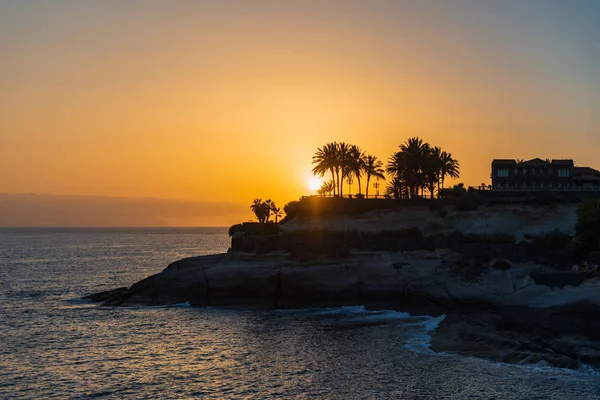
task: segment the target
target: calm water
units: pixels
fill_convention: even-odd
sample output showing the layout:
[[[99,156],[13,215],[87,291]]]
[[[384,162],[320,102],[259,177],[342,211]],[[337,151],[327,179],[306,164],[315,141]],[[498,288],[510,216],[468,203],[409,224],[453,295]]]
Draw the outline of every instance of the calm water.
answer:
[[[93,230],[6,230],[0,230],[0,398],[116,398],[145,398],[168,399],[195,398],[364,398],[499,399],[600,399],[600,375],[594,371],[572,372],[541,366],[512,366],[466,357],[431,353],[427,349],[427,331],[434,328],[437,320],[426,317],[414,318],[399,312],[368,312],[360,307],[264,312],[233,309],[174,307],[102,308],[81,300],[81,295],[130,284],[162,269],[170,262],[182,257],[226,251],[229,242],[225,229]]]

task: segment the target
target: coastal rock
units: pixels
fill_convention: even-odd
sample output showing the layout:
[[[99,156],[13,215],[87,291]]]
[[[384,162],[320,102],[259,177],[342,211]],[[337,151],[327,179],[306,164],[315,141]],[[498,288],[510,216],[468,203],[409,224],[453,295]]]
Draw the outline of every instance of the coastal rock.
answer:
[[[354,252],[347,257],[311,256],[309,261],[292,260],[287,253],[272,253],[264,255],[236,253],[187,258],[171,264],[163,271],[125,288],[90,295],[90,299],[108,306],[159,305],[189,302],[193,305],[293,308],[361,305],[430,314],[446,313],[447,317],[434,334],[433,349],[442,351],[469,354],[505,362],[526,363],[545,361],[556,366],[577,368],[577,359],[600,366],[600,278],[589,279],[579,286],[552,287],[536,284],[529,274],[541,268],[534,264],[506,264],[500,269],[495,268],[497,259],[481,266],[475,275],[462,260],[462,256],[449,250],[438,249],[434,252],[424,251],[400,252]]]
[[[164,271],[136,283],[127,289],[123,288],[90,296],[92,300],[112,305],[146,304],[150,305],[188,302],[198,305],[255,305],[284,308],[289,306],[302,307],[317,305],[354,305],[369,302],[382,302],[395,306],[410,302],[412,298],[427,299],[435,302],[482,303],[498,306],[518,306],[544,308],[586,301],[600,306],[600,278],[589,279],[579,286],[566,286],[562,289],[536,284],[529,274],[540,267],[532,264],[516,265],[506,270],[491,268],[495,261],[483,266],[478,277],[466,277],[458,265],[459,255],[448,250],[437,250],[436,252],[420,251],[397,253],[390,252],[354,253],[347,257],[318,259],[306,262],[290,260],[286,254],[269,254],[264,256],[237,254],[227,254],[187,258],[171,264]]]

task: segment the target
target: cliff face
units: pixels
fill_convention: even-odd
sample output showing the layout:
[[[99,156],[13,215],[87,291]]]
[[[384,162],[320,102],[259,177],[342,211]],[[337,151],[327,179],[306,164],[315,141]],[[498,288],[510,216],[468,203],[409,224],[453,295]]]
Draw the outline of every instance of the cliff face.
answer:
[[[92,300],[101,301],[108,305],[122,305],[143,304],[152,305],[188,302],[197,305],[254,305],[280,308],[322,306],[351,305],[374,303],[386,304],[394,308],[430,302],[463,303],[484,303],[499,306],[523,306],[540,308],[586,301],[600,306],[600,278],[589,279],[577,287],[568,286],[562,289],[536,284],[530,275],[530,271],[539,271],[541,267],[529,264],[509,266],[507,270],[495,269],[496,259],[482,266],[475,280],[459,262],[462,256],[450,251],[416,251],[400,253],[370,253],[356,252],[344,258],[306,262],[291,261],[286,255],[248,256],[229,254],[189,258],[172,263],[162,272],[140,281],[127,289],[123,288],[91,296]]]
[[[514,235],[517,241],[521,240],[527,235],[534,235],[555,230],[559,230],[566,233],[573,233],[577,219],[576,210],[578,204],[532,205],[506,204],[508,205],[480,206],[477,210],[467,211],[461,211],[452,206],[436,210],[426,206],[409,206],[402,208],[372,211],[354,216],[343,215],[297,216],[280,227],[282,231],[291,233],[301,230],[357,231],[370,232],[390,231],[417,228],[421,230],[424,235],[433,235],[454,230],[458,230],[466,234],[478,234],[501,233]]]

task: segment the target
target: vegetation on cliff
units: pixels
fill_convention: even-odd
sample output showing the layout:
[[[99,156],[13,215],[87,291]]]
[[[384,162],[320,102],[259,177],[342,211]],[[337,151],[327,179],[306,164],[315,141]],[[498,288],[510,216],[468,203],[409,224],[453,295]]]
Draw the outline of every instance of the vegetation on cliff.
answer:
[[[419,195],[424,196],[426,191],[432,199],[437,192],[438,196],[447,177],[456,178],[460,176],[459,162],[453,158],[451,154],[444,151],[438,146],[433,146],[417,137],[412,137],[400,146],[400,150],[390,156],[385,170],[390,177],[388,186],[386,190],[387,195],[397,198],[412,198]],[[358,186],[358,192],[357,197],[368,197],[369,185],[372,178],[385,179],[383,163],[374,156],[366,153],[358,146],[342,142],[328,143],[317,149],[312,161],[314,165],[313,173],[320,177],[331,175],[331,180],[323,185],[319,192],[321,195],[330,194],[342,197],[344,192],[344,183],[348,184],[350,191],[355,179]],[[366,196],[362,192],[362,184],[360,180],[366,176]]]

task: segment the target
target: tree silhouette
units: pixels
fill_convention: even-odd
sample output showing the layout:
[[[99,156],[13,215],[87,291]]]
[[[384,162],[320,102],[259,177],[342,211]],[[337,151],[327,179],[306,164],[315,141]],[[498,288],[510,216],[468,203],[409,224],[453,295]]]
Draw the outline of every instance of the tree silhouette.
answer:
[[[457,179],[460,177],[460,169],[458,161],[454,159],[451,154],[444,151],[442,151],[441,156],[441,167],[440,171],[441,187],[444,188],[444,181],[446,176],[449,176],[450,178]]]
[[[386,166],[387,173],[396,179],[396,185],[390,184],[392,188],[401,182],[403,189],[399,195],[403,197],[414,197],[427,191],[432,198],[443,189],[446,177],[457,179],[460,175],[458,161],[453,158],[451,154],[444,151],[438,146],[433,147],[418,137],[411,137],[399,146],[399,150],[391,155]],[[331,191],[323,185],[317,193],[324,195],[332,191],[333,195],[343,197],[344,183],[348,183],[350,192],[354,177],[358,184],[358,194],[362,196],[362,177],[366,174],[366,196],[369,192],[369,185],[371,178],[385,179],[383,165],[375,156],[368,155],[357,146],[342,142],[332,142],[326,144],[317,150],[312,159],[313,167],[313,174],[322,177],[329,173],[331,177]]]
[[[338,193],[340,197],[343,197],[343,185],[346,178],[352,172],[349,153],[350,145],[344,142],[337,143],[337,156],[339,168],[340,175],[338,175],[338,182],[339,188]]]
[[[330,182],[323,182],[321,186],[317,191],[318,194],[322,196],[329,195],[334,191],[335,187],[335,186],[332,181],[328,181]]]
[[[312,159],[312,163],[316,164],[313,168],[312,173],[322,178],[327,172],[331,173],[333,185],[333,195],[336,195],[337,180],[339,176],[339,171],[340,165],[338,153],[338,143],[336,142],[325,144],[322,148],[318,148]]]
[[[270,215],[270,206],[267,202],[263,202],[261,198],[255,198],[253,202],[250,207],[257,219],[259,223],[266,223]]]
[[[278,223],[278,219],[282,217],[282,211],[280,207],[275,207],[274,202],[273,204],[273,208],[270,210],[272,211],[275,218],[275,222],[276,224]]]
[[[409,139],[400,146],[400,151],[395,153],[388,159],[387,172],[401,181],[407,186],[409,198],[419,194],[420,191],[423,195],[426,189],[429,193],[431,198],[434,198],[436,186],[439,194],[440,184],[443,189],[445,176],[459,178],[459,166],[458,162],[452,158],[451,154],[445,152],[439,147],[433,147],[418,137],[414,137]]]
[[[396,199],[404,198],[408,197],[408,189],[404,181],[397,177],[393,177],[391,181],[388,184],[386,188],[386,195],[390,196]]]
[[[358,193],[362,195],[361,182],[362,173],[364,169],[365,158],[365,154],[359,147],[355,145],[350,145],[348,152],[348,161],[350,173],[348,175],[348,180],[353,174],[355,178],[356,177],[358,185]]]
[[[366,179],[366,196],[368,197],[369,188],[369,184],[372,177],[385,180],[383,164],[380,160],[378,160],[376,156],[368,155],[364,158],[363,169],[364,173],[365,171]]]

